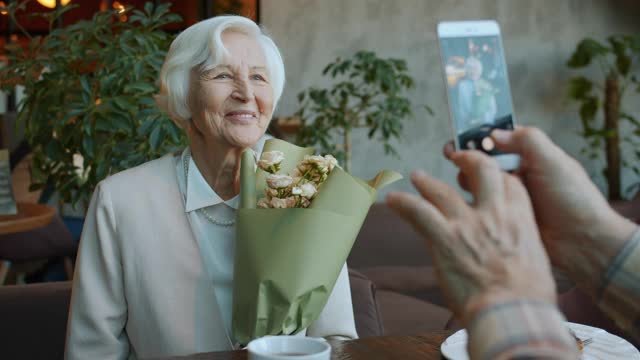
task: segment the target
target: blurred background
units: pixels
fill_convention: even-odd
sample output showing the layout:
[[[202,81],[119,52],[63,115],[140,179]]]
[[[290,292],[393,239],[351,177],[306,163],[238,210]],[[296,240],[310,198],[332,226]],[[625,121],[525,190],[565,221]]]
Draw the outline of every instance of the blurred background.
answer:
[[[640,68],[640,1],[634,0],[397,0],[1,0],[0,7],[0,150],[0,186],[0,206],[12,201],[17,214],[0,214],[0,286],[0,297],[2,353],[15,354],[6,358],[62,358],[74,263],[87,206],[97,184],[106,177],[186,146],[186,137],[155,104],[158,75],[171,41],[180,31],[201,20],[222,14],[239,14],[255,20],[271,35],[283,55],[286,74],[285,90],[268,129],[274,136],[336,156],[344,167],[358,177],[371,178],[382,168],[400,171],[406,178],[380,192],[379,202],[389,190],[414,191],[407,178],[418,167],[456,187],[456,169],[441,156],[443,145],[453,137],[435,28],[439,21],[495,19],[501,26],[516,123],[540,127],[561,147],[580,161],[616,210],[637,223],[640,219]],[[410,227],[380,202],[372,206],[348,260],[358,331],[361,336],[404,335],[440,330],[450,325],[451,313],[445,308],[424,242]],[[584,310],[570,280],[555,271],[561,309],[570,321],[608,328],[585,315],[599,314],[593,309]],[[42,346],[33,347],[33,339],[43,339]]]
[[[517,123],[540,127],[571,155],[579,159],[602,190],[606,192],[606,181],[602,174],[605,163],[603,142],[599,144],[599,157],[593,158],[580,151],[589,143],[579,134],[583,131],[579,113],[580,104],[572,101],[568,94],[571,77],[581,74],[603,83],[603,74],[597,65],[580,71],[568,67],[567,63],[581,39],[592,38],[601,41],[614,34],[639,34],[640,26],[636,19],[640,14],[640,3],[632,0],[535,0],[453,0],[449,1],[409,0],[390,2],[382,0],[324,1],[270,0],[261,2],[261,22],[273,36],[284,55],[288,81],[276,115],[287,116],[297,110],[296,93],[312,84],[329,85],[320,70],[337,56],[346,57],[361,49],[374,50],[379,56],[405,59],[416,86],[408,94],[415,109],[414,120],[406,121],[401,141],[397,142],[398,158],[386,156],[382,147],[366,138],[367,130],[353,132],[353,172],[362,177],[373,176],[379,168],[396,169],[407,175],[413,168],[422,168],[450,183],[455,183],[455,169],[440,156],[442,145],[452,137],[435,28],[439,21],[452,20],[496,19],[501,27]],[[637,115],[640,108],[637,91],[631,88],[622,104],[629,112]],[[630,167],[622,171],[622,189],[627,189],[638,182],[640,178]],[[625,147],[629,162],[639,163],[632,147]],[[411,185],[406,181],[394,188],[410,191]],[[622,127],[622,133],[632,134],[636,127]],[[419,105],[429,105],[433,110],[433,117]],[[632,196],[633,189],[629,189],[625,196]]]

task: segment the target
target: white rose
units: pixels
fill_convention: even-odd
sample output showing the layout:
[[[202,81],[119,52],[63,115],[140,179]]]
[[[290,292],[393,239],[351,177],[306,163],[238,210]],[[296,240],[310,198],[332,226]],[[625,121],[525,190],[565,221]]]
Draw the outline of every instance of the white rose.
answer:
[[[327,165],[324,157],[317,155],[308,155],[306,156],[305,156],[304,160],[313,165],[315,165],[314,167],[322,169],[327,167]]]
[[[310,199],[317,193],[317,189],[315,185],[311,183],[306,183],[299,186],[301,193],[300,195],[305,198]]]
[[[337,166],[338,162],[336,158],[333,156],[329,154],[327,155],[325,155],[325,160],[328,166],[330,172],[331,171],[332,171],[335,166]]]
[[[265,195],[270,198],[273,197],[277,197],[278,193],[279,192],[275,189],[273,189],[268,187],[266,188],[265,189]]]
[[[295,205],[296,201],[294,197],[283,198],[285,199],[277,198],[272,198],[270,204],[272,208],[291,208],[295,207]]]
[[[284,153],[280,151],[270,151],[266,152],[263,152],[261,158],[258,162],[259,168],[268,172],[272,173],[278,170],[281,163],[284,159]]]
[[[262,198],[258,200],[257,205],[258,208],[270,208],[270,202],[268,198]]]
[[[277,174],[272,174],[268,176],[266,180],[269,187],[274,189],[278,189],[285,188],[292,184],[293,180],[293,178],[287,175]]]
[[[290,196],[285,199],[287,202],[287,207],[290,208],[295,208],[296,206],[296,201],[297,203],[296,197]]]
[[[298,168],[296,167],[291,171],[290,176],[294,178],[294,182],[295,180],[295,179],[300,177],[302,174]]]

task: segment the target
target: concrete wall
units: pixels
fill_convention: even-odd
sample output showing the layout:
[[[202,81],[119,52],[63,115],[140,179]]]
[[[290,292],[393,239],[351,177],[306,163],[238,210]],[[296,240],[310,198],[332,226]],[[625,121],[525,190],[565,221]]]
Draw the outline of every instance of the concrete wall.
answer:
[[[494,18],[501,24],[516,115],[519,123],[538,126],[546,131],[571,154],[578,157],[604,190],[604,181],[598,174],[604,162],[589,160],[578,155],[584,143],[577,133],[580,127],[575,104],[568,103],[565,93],[567,81],[573,72],[564,65],[578,41],[587,36],[602,38],[615,33],[637,33],[640,28],[640,4],[634,0],[349,0],[262,0],[261,5],[261,20],[282,51],[287,71],[287,82],[284,94],[275,116],[290,116],[297,108],[296,94],[309,85],[326,85],[321,76],[321,68],[338,56],[349,56],[359,49],[373,50],[383,57],[400,57],[406,59],[417,86],[410,95],[415,105],[428,104],[436,111],[434,118],[417,108],[415,120],[406,124],[403,141],[398,146],[401,159],[385,156],[381,146],[367,140],[365,131],[356,135],[354,140],[353,173],[362,177],[371,177],[380,168],[396,169],[406,175],[414,168],[422,168],[450,183],[455,183],[455,169],[441,157],[441,146],[451,137],[443,81],[439,64],[438,48],[434,29],[437,21]],[[624,175],[624,186],[639,180],[627,171]],[[403,181],[393,189],[411,190],[409,181]]]

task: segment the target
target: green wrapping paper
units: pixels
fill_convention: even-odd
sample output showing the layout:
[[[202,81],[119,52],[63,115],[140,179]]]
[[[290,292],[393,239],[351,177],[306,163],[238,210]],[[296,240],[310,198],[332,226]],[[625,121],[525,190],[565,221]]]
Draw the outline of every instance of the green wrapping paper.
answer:
[[[233,298],[232,337],[241,344],[246,344],[253,339],[268,335],[287,335],[297,333],[305,329],[319,316],[329,297],[370,207],[377,197],[377,189],[401,179],[401,175],[392,171],[382,171],[372,180],[368,182],[353,177],[338,167],[334,169],[320,189],[309,208],[281,209],[268,209],[256,208],[257,199],[263,197],[267,173],[256,168],[253,152],[248,150],[243,153],[241,168],[241,204],[238,213]],[[301,148],[280,140],[272,139],[266,142],[263,151],[281,150],[286,156],[278,173],[287,174],[306,156],[314,153],[312,148]]]

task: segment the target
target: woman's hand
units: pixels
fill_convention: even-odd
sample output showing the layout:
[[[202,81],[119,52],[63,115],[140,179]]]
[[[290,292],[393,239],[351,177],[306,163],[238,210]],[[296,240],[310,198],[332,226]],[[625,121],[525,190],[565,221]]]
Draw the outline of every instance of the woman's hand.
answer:
[[[535,128],[522,127],[512,131],[496,130],[491,134],[498,148],[504,151],[519,154],[521,159],[520,175],[530,195],[542,238],[552,262],[572,275],[573,279],[588,288],[600,285],[595,279],[600,279],[604,271],[626,241],[631,237],[636,225],[616,213],[590,179],[580,164],[552,142],[543,132]]]
[[[534,299],[555,303],[555,288],[548,259],[539,236],[529,198],[524,187],[516,177],[502,172],[495,160],[477,151],[462,151],[450,154],[450,158],[460,169],[468,189],[474,197],[474,204],[469,204],[451,187],[421,172],[415,172],[412,176],[412,182],[422,196],[405,193],[390,193],[387,197],[387,204],[413,225],[426,240],[442,287],[452,309],[462,320],[465,325],[479,311],[490,305],[515,299]]]

